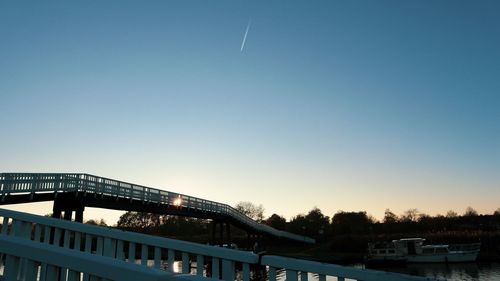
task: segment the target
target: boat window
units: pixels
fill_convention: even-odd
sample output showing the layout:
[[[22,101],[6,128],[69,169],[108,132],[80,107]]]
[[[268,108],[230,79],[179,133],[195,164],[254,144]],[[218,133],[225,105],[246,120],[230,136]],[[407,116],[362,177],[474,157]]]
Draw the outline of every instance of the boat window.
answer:
[[[386,250],[379,250],[379,254],[385,254],[386,252]]]
[[[387,251],[391,254],[394,254],[395,252],[395,250],[391,249]]]

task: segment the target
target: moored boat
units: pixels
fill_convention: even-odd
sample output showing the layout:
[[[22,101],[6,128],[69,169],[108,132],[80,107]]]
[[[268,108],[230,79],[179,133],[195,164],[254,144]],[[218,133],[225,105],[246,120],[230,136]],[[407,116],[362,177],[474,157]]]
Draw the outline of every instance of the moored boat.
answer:
[[[392,242],[376,243],[368,243],[368,254],[366,257],[366,262],[372,263],[383,262],[397,262],[420,263],[435,263],[458,262],[472,262],[476,260],[480,249],[480,243],[448,245],[424,245],[425,238],[406,238],[405,239],[393,240]]]

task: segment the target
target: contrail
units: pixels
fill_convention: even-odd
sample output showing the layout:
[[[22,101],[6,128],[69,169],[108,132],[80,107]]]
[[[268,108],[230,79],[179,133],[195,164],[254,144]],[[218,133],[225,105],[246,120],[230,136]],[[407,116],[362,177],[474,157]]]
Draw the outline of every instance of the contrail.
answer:
[[[250,18],[244,35],[240,50],[240,52],[242,52],[245,45],[246,40],[247,36],[251,23],[251,19]]]

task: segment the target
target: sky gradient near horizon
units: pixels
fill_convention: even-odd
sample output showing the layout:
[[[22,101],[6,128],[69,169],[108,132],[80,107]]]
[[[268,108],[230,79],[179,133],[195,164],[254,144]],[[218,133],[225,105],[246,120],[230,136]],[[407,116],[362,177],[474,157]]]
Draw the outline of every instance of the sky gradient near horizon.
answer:
[[[433,215],[452,209],[461,214],[470,205],[480,213],[491,213],[500,207],[500,19],[500,1],[122,1],[0,1],[0,172],[83,172],[174,191],[234,205],[241,200],[264,205],[266,217],[276,213],[289,218],[317,207],[330,217],[337,211],[365,211],[380,219],[387,207],[398,215],[411,208]],[[85,216],[115,222],[117,214],[92,209]],[[19,210],[50,213],[50,203],[14,207]],[[248,22],[251,21],[244,48],[240,50]]]

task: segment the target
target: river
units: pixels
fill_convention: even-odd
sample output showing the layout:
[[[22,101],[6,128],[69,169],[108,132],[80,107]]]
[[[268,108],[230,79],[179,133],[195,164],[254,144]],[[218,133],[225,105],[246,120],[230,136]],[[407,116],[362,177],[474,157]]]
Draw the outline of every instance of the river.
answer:
[[[456,263],[454,264],[409,264],[405,266],[391,267],[385,267],[369,268],[373,269],[394,272],[433,278],[441,280],[456,281],[500,281],[500,263]],[[262,281],[267,280],[266,273],[255,274],[255,272],[252,272],[252,281]],[[285,281],[285,274],[284,270],[277,270],[277,281]],[[182,262],[174,262],[174,271],[179,272],[182,266]],[[309,274],[308,280],[317,281],[319,277],[315,274]],[[353,267],[360,268],[366,268],[364,264],[354,264]],[[327,281],[337,281],[336,277],[327,277]],[[191,264],[192,268],[192,273],[194,274],[195,265]],[[241,272],[238,272],[237,277],[241,277]]]
[[[375,269],[388,271],[435,278],[438,279],[443,279],[451,281],[481,281],[485,280],[500,281],[500,263],[457,263],[455,264],[409,264],[405,266],[397,267],[378,267]],[[358,267],[365,267],[362,265],[355,265]]]

